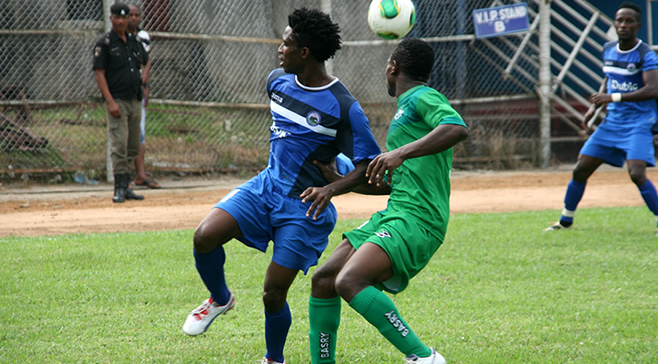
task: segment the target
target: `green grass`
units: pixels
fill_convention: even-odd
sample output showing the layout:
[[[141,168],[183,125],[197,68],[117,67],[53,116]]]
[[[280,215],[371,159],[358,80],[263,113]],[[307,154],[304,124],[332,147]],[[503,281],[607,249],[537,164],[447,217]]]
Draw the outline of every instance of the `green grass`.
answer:
[[[653,218],[646,208],[580,209],[575,229],[543,234],[541,230],[556,219],[556,211],[453,215],[446,241],[424,271],[412,281],[406,292],[392,298],[419,337],[442,352],[450,363],[597,363],[658,363],[658,238],[654,237]],[[238,300],[235,309],[217,321],[204,336],[188,337],[180,330],[186,315],[205,298],[206,292],[196,272],[191,251],[191,230],[144,233],[99,234],[0,239],[0,363],[83,363],[253,363],[264,355],[263,322],[261,293],[264,270],[271,256],[248,249],[235,241],[227,244],[227,279]],[[338,356],[340,363],[401,363],[401,355],[347,305],[343,303],[343,317],[339,331]],[[290,291],[289,301],[293,316],[286,352],[289,364],[309,363],[307,305],[310,277],[300,275]],[[329,252],[337,243],[342,231],[359,226],[360,220],[340,221],[330,243]]]

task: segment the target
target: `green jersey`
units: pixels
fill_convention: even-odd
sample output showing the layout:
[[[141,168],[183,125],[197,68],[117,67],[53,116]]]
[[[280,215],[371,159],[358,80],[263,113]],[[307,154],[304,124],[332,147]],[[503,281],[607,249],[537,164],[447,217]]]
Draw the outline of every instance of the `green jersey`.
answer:
[[[385,215],[402,213],[411,215],[422,223],[442,241],[445,237],[449,216],[450,178],[452,166],[453,152],[451,148],[440,153],[409,159],[394,171],[391,184],[391,191]],[[398,97],[398,110],[393,118],[388,131],[386,146],[389,151],[420,139],[442,124],[454,124],[466,126],[460,115],[452,107],[444,95],[430,87],[422,85],[413,88]]]

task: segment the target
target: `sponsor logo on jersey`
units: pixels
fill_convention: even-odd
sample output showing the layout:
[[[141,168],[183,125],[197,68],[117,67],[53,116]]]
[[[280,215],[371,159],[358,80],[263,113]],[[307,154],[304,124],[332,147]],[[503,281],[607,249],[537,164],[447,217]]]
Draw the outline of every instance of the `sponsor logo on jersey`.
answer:
[[[322,358],[328,358],[330,357],[330,353],[331,337],[328,333],[320,332],[320,338],[319,342],[320,356]]]
[[[382,230],[381,232],[376,232],[375,235],[381,238],[391,238],[391,235],[386,231]]]
[[[284,138],[288,136],[289,134],[288,132],[279,128],[274,124],[270,127],[271,132],[277,137],[280,138]]]
[[[312,126],[316,126],[320,124],[321,118],[321,116],[319,112],[315,111],[310,111],[306,116],[306,120],[308,124]]]
[[[396,311],[392,311],[384,314],[388,320],[391,325],[398,331],[403,338],[407,336],[408,335],[410,331],[409,330],[405,325],[399,318],[395,312]]]
[[[283,103],[283,98],[279,95],[275,93],[272,93],[271,99],[277,103],[279,104]]]
[[[394,120],[398,120],[399,118],[403,116],[404,112],[404,110],[402,109],[398,109],[398,110],[395,115],[394,118]]]
[[[611,80],[611,91],[620,91],[629,92],[634,91],[639,89],[639,85],[637,83],[629,82],[620,82],[616,80],[612,79],[614,80]]]

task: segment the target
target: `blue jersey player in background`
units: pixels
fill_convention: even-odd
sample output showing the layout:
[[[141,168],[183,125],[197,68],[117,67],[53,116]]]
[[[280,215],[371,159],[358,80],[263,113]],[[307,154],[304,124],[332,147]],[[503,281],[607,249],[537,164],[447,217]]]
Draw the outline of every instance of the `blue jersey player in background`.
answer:
[[[652,126],[657,122],[658,72],[658,56],[646,43],[635,37],[641,26],[641,10],[636,4],[624,3],[617,9],[614,24],[619,40],[604,44],[603,59],[603,71],[606,76],[599,93],[594,94],[589,98],[593,104],[585,115],[583,126],[588,131],[588,122],[594,115],[597,108],[607,105],[607,116],[582,147],[565,195],[563,211],[559,221],[545,230],[549,231],[565,229],[572,226],[576,208],[584,193],[587,180],[603,162],[620,168],[626,162],[631,180],[636,184],[644,201],[655,216],[658,226],[658,195],[652,182],[646,176],[646,166],[655,166]]]
[[[291,314],[287,301],[287,292],[299,271],[305,272],[314,265],[328,244],[328,237],[336,224],[336,209],[332,206],[321,211],[315,208],[319,202],[303,203],[300,194],[309,187],[325,187],[329,199],[333,192],[349,190],[365,182],[365,171],[370,160],[379,154],[380,150],[371,132],[368,120],[359,104],[340,81],[327,73],[324,62],[333,56],[341,46],[339,27],[323,12],[303,8],[295,10],[288,18],[288,25],[283,34],[283,41],[278,50],[281,67],[270,74],[267,80],[267,86],[273,122],[270,128],[270,153],[268,166],[255,177],[235,189],[218,202],[196,229],[193,240],[195,262],[199,274],[210,293],[210,298],[205,301],[187,317],[183,330],[188,336],[204,333],[215,318],[231,309],[235,304],[234,294],[229,289],[224,274],[225,251],[222,245],[235,238],[247,246],[263,251],[273,242],[273,256],[265,274],[263,297],[265,320],[266,353],[261,363],[285,363],[283,351],[291,321]],[[342,179],[329,184],[313,161],[332,162],[340,152],[354,161],[354,170]]]

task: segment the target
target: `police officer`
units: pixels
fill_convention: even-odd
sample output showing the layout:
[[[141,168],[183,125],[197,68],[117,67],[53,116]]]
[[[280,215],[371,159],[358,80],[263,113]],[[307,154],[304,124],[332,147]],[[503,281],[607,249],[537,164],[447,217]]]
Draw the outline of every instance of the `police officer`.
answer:
[[[144,200],[143,196],[137,195],[129,188],[130,178],[130,166],[139,153],[141,134],[140,125],[143,93],[140,68],[148,63],[148,54],[133,33],[127,32],[130,10],[127,4],[121,3],[115,3],[110,7],[112,29],[97,41],[94,50],[93,67],[98,87],[105,101],[105,105],[111,149],[111,157],[114,174],[114,189],[113,202],[118,203],[128,200]]]

